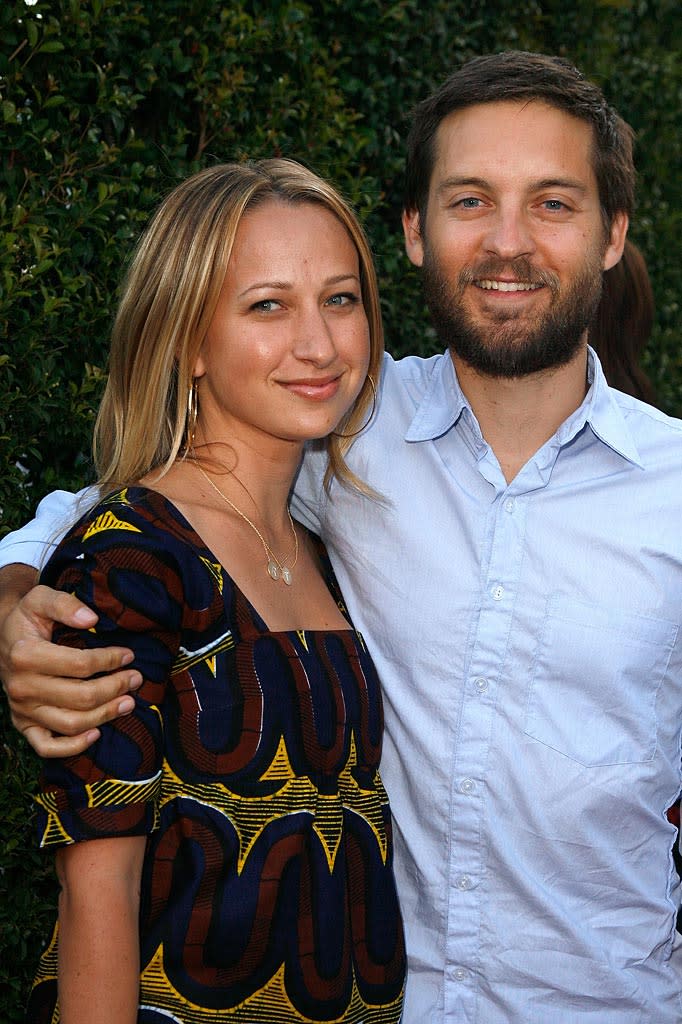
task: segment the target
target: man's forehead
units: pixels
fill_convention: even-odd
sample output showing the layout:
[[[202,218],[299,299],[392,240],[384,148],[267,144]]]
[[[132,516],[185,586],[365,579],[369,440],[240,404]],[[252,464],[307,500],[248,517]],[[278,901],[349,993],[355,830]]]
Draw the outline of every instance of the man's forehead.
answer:
[[[595,184],[593,168],[594,131],[589,123],[540,99],[524,99],[473,105],[454,111],[443,119],[436,134],[431,188],[440,188],[447,179],[468,178],[486,180],[490,175],[511,174],[528,171],[540,180],[566,179],[579,186],[588,187]]]

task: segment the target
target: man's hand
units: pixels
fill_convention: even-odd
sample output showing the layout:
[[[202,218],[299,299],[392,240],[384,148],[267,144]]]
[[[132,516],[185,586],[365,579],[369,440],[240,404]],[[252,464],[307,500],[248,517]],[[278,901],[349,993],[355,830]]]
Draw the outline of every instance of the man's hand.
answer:
[[[73,596],[41,586],[30,588],[36,580],[36,571],[26,566],[13,565],[1,570],[2,598],[0,602],[0,674],[8,697],[13,723],[42,757],[70,756],[82,752],[100,735],[97,726],[132,710],[135,702],[128,692],[137,688],[142,682],[139,672],[125,668],[133,658],[132,652],[122,648],[79,650],[52,644],[51,638],[54,621],[82,629],[96,624],[97,616]],[[100,673],[108,673],[96,679],[89,678]]]

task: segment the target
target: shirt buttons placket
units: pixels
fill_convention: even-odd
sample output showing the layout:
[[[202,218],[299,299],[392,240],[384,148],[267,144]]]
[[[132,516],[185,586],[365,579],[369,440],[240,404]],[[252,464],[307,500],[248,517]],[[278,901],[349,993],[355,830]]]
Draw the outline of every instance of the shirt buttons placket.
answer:
[[[510,624],[514,611],[520,564],[520,546],[525,526],[524,502],[502,491],[490,520],[492,531],[482,564],[487,565],[487,574],[480,597],[480,610],[468,668],[467,691],[462,702],[460,734],[455,771],[452,776],[452,838],[448,868],[448,906],[447,971],[444,981],[447,1022],[478,1021],[476,1007],[480,994],[478,984],[478,965],[484,941],[482,933],[489,877],[486,870],[488,853],[480,838],[488,805],[488,754],[497,704],[498,682],[506,655]]]

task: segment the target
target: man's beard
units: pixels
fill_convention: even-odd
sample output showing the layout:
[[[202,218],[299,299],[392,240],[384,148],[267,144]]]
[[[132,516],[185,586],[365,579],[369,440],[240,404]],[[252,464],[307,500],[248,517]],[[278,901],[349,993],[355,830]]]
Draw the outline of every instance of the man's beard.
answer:
[[[595,252],[584,264],[579,274],[563,295],[556,275],[533,268],[525,257],[508,262],[492,259],[461,272],[455,286],[445,278],[427,246],[424,257],[423,270],[424,295],[440,342],[476,371],[492,377],[507,378],[523,376],[567,364],[581,347],[583,337],[593,318],[600,300],[602,284],[601,253]],[[511,276],[516,280],[543,285],[551,291],[551,301],[547,310],[528,317],[523,310],[516,311],[510,307],[475,318],[464,309],[463,298],[472,281]]]

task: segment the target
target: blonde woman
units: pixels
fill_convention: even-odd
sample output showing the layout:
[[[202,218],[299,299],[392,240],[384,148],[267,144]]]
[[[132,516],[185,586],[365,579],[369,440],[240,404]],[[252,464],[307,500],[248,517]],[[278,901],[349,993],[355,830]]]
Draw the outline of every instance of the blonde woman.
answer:
[[[390,812],[378,772],[383,723],[379,682],[362,638],[353,628],[320,541],[292,519],[287,500],[306,442],[325,438],[330,476],[373,496],[345,465],[344,453],[371,414],[383,346],[377,288],[369,248],[356,217],[330,185],[290,160],[205,169],[176,188],[160,206],[132,259],[113,331],[109,379],[94,433],[100,500],[64,538],[42,576],[46,583],[74,592],[100,615],[95,630],[60,630],[60,643],[83,647],[117,644],[132,648],[142,680],[133,714],[103,727],[96,742],[78,757],[45,762],[39,803],[42,845],[55,847],[61,890],[57,928],[42,959],[30,1001],[29,1020],[97,1024],[310,1021],[396,1022],[400,1018],[405,965],[402,928],[393,879]]]

